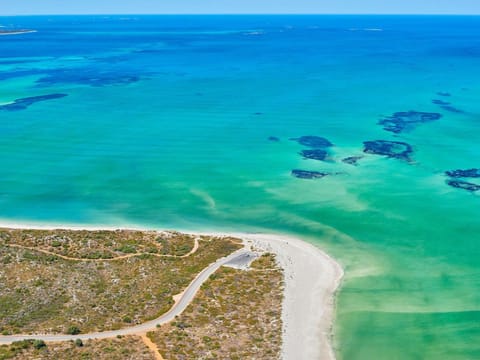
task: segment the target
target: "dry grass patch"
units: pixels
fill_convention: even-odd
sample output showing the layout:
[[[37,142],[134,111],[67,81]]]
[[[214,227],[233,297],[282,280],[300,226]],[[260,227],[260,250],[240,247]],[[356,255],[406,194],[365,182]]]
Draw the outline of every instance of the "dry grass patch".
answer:
[[[281,318],[281,304],[283,297],[283,271],[276,265],[274,255],[266,254],[253,262],[251,270],[246,271],[223,267],[216,272],[202,287],[198,294],[182,315],[177,317],[175,321],[160,327],[157,331],[147,334],[158,346],[160,352],[166,360],[209,359],[276,359],[280,358],[282,325]]]

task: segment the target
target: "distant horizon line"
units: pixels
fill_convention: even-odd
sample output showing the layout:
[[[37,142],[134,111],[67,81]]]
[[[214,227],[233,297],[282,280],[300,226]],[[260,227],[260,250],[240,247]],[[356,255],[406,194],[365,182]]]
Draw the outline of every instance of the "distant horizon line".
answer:
[[[476,17],[480,16],[480,13],[471,14],[469,13],[454,13],[450,14],[444,13],[76,13],[53,13],[51,14],[0,14],[1,17],[42,16],[448,16],[453,16]]]

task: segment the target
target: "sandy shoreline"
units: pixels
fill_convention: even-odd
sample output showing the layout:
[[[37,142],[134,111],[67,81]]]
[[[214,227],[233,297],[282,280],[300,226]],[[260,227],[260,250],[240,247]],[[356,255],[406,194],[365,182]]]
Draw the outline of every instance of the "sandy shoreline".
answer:
[[[279,235],[259,234],[230,234],[252,243],[253,246],[276,254],[279,262],[284,271],[285,281],[284,299],[282,309],[282,318],[284,326],[282,337],[282,359],[286,360],[311,359],[331,360],[336,358],[331,341],[335,307],[335,294],[339,287],[343,274],[343,270],[337,262],[314,245],[298,239]]]
[[[38,31],[36,30],[27,30],[23,31],[0,31],[0,36],[18,35],[22,34],[35,33]]]
[[[332,258],[315,246],[307,242],[288,236],[266,234],[211,232],[195,232],[199,235],[230,236],[241,238],[249,245],[262,250],[275,253],[280,265],[284,270],[285,280],[285,286],[282,310],[283,329],[282,340],[282,359],[287,360],[312,359],[335,359],[334,353],[331,342],[333,321],[335,308],[335,293],[338,289],[343,275],[343,271],[340,265]],[[43,229],[47,230],[58,229],[83,230],[114,230],[121,229],[162,231],[165,229],[148,229],[128,226],[124,227],[98,226],[62,226],[31,224],[32,225],[6,223],[0,222],[0,227],[6,228],[29,229]],[[193,233],[189,231],[176,230],[185,233]]]

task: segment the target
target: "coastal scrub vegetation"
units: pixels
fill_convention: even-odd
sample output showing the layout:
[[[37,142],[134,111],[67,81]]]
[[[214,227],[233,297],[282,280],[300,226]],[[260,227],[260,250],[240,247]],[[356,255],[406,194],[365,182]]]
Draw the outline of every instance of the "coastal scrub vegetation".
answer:
[[[0,229],[0,333],[4,335],[23,333],[65,333],[74,334],[117,329],[142,323],[155,318],[166,312],[174,303],[173,296],[182,292],[201,270],[218,259],[242,247],[240,240],[226,237],[198,237],[199,248],[189,254],[195,239],[191,236],[178,233],[127,231],[20,230]],[[133,256],[124,257],[132,250]],[[79,258],[74,260],[65,257]]]
[[[119,338],[100,340],[90,340],[83,342],[81,346],[72,341],[46,344],[42,342],[43,346],[35,346],[40,342],[37,340],[29,340],[16,342],[10,345],[0,346],[0,360],[47,360],[70,359],[95,360],[155,360],[151,351],[143,342],[139,337],[131,336]]]
[[[110,231],[104,230],[91,231],[87,230],[74,231],[70,230],[34,230],[0,229],[0,244],[30,248],[71,258],[88,259],[112,259],[131,254],[158,254],[176,256],[182,256],[187,254],[194,248],[194,236],[175,232],[166,232],[123,230]]]
[[[161,327],[148,335],[157,346],[163,357],[170,360],[205,359],[276,359],[280,358],[282,325],[281,308],[283,296],[283,273],[276,263],[274,255],[265,254],[253,262],[249,270],[244,270],[222,267],[205,282],[193,301],[184,312],[172,322]]]

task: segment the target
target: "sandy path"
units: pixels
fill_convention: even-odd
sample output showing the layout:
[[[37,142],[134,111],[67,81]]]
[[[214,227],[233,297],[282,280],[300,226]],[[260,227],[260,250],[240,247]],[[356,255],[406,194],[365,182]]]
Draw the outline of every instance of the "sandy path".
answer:
[[[198,238],[194,238],[194,245],[192,249],[189,253],[180,256],[167,254],[145,253],[146,252],[128,254],[115,257],[111,258],[97,259],[93,259],[72,257],[63,255],[57,253],[42,249],[31,247],[15,244],[5,244],[5,246],[23,249],[43,253],[49,255],[55,256],[61,258],[65,260],[83,262],[95,262],[116,261],[133,257],[144,255],[149,255],[157,257],[166,258],[164,257],[172,258],[185,258],[194,254],[198,250],[199,246],[199,242]]]
[[[158,350],[158,348],[156,344],[152,342],[150,338],[145,334],[142,334],[141,337],[142,340],[145,344],[152,352],[153,353],[156,360],[164,360],[164,359]]]

